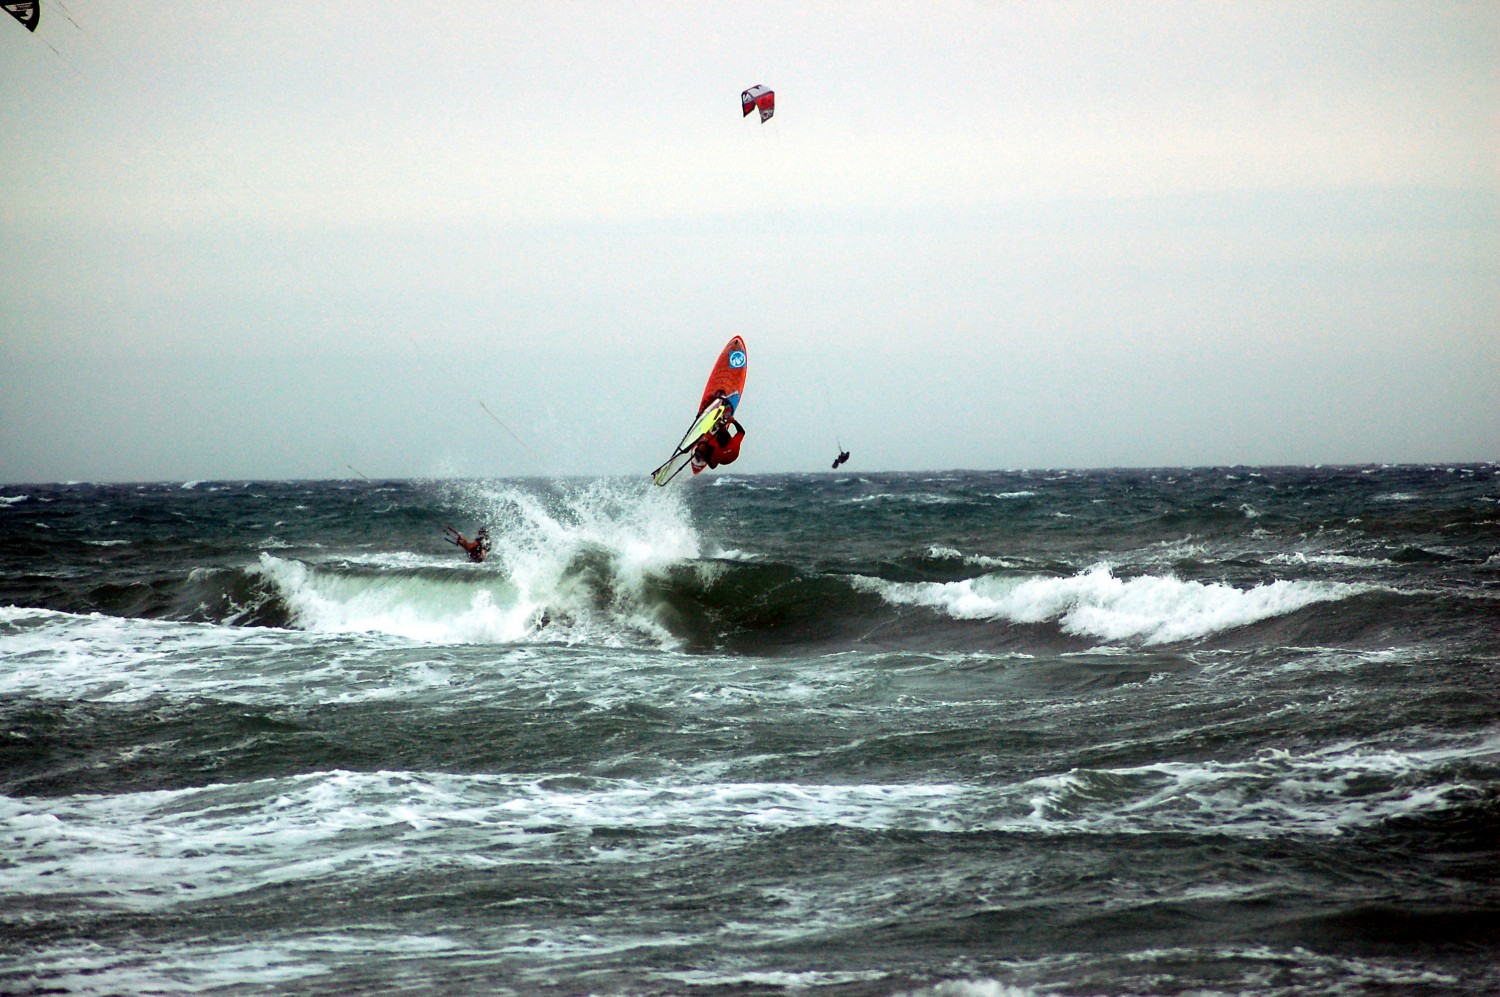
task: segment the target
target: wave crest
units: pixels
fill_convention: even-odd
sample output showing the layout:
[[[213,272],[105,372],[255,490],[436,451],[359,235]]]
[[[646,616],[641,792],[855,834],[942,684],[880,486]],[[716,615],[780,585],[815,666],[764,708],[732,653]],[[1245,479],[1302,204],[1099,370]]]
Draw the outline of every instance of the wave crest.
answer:
[[[1107,565],[1099,565],[1081,573],[1060,578],[1016,578],[992,574],[951,582],[893,582],[859,577],[855,583],[892,604],[937,608],[956,619],[987,619],[1036,624],[1056,619],[1066,633],[1115,641],[1137,640],[1150,645],[1195,639],[1297,611],[1315,603],[1339,600],[1371,590],[1371,586],[1332,582],[1280,580],[1242,590],[1226,584],[1185,581],[1170,575],[1117,578]]]

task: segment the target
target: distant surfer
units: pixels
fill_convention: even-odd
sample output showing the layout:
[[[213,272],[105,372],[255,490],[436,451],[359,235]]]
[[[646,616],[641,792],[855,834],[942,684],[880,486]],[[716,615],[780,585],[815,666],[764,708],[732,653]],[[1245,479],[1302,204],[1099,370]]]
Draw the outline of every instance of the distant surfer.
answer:
[[[850,458],[850,451],[841,451],[832,463],[832,469],[836,469]]]
[[[705,467],[714,468],[734,462],[738,458],[741,444],[745,434],[744,428],[732,415],[732,411],[726,406],[715,430],[705,434],[694,449],[692,459],[695,474]]]
[[[471,562],[478,563],[483,562],[491,548],[491,543],[487,528],[481,527],[472,541],[465,539],[457,530],[450,526],[445,526],[445,532],[449,534],[445,539],[463,549]]]

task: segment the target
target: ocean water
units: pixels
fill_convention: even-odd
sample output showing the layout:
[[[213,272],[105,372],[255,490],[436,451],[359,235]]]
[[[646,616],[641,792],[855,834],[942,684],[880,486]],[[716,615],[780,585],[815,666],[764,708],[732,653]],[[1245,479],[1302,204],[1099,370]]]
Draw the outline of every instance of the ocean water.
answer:
[[[713,474],[658,490],[642,479],[13,485],[0,488],[0,992],[15,994],[460,994],[1169,995],[1486,994],[1500,993],[1500,465],[762,476]],[[494,534],[491,559],[471,565],[441,539],[443,525]]]

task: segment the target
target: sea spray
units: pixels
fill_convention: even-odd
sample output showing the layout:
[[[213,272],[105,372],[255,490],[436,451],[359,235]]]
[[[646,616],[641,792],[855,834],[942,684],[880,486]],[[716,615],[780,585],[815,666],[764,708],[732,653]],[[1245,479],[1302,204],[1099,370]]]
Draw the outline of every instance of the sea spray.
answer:
[[[477,482],[466,485],[466,504],[491,526],[492,554],[513,581],[523,600],[543,614],[554,627],[554,639],[629,645],[643,640],[669,645],[675,640],[659,619],[662,603],[654,590],[668,569],[699,557],[701,543],[679,491],[653,488],[644,480],[606,479],[589,481],[563,481],[539,488]]]

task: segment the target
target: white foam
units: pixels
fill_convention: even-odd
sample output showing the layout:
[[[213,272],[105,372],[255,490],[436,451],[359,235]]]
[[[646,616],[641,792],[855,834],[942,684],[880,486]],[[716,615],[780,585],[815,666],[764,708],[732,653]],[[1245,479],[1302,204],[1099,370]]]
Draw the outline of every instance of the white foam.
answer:
[[[721,471],[711,482],[710,487],[732,487],[747,491],[765,491],[778,492],[783,490],[783,486],[775,485],[759,485],[746,478],[732,475]]]
[[[1361,568],[1374,568],[1393,564],[1387,559],[1361,557],[1349,555],[1327,554],[1295,552],[1275,555],[1267,559],[1269,564],[1326,565]]]
[[[410,551],[374,551],[367,553],[352,553],[344,552],[315,559],[310,562],[320,567],[359,567],[386,568],[399,570],[468,568],[468,562],[459,560],[452,555]]]
[[[262,552],[257,571],[277,589],[301,629],[326,633],[380,633],[433,643],[469,643],[502,642],[518,640],[535,630],[536,609],[517,599],[515,589],[500,572],[455,571],[446,577],[332,571]]]
[[[586,844],[599,830],[641,832],[607,849],[578,848],[570,862],[608,864],[701,857],[718,842],[732,848],[747,831],[837,827],[874,831],[1145,834],[1184,833],[1259,838],[1293,835],[1335,836],[1406,814],[1443,810],[1457,794],[1473,791],[1452,773],[1500,759],[1500,734],[1412,748],[1370,743],[1336,745],[1303,754],[1270,750],[1239,762],[1170,762],[1056,773],[1007,784],[816,784],[413,772],[327,772],[163,791],[39,798],[0,797],[0,852],[16,859],[5,875],[8,893],[83,898],[103,908],[156,911],[250,892],[281,883],[359,881],[419,865],[484,868],[556,862],[560,835]]]
[[[0,670],[0,696],[40,696],[104,702],[134,702],[162,694],[213,696],[251,701],[265,696],[280,702],[327,695],[318,667],[308,662],[314,656],[324,669],[337,669],[341,660],[357,661],[370,649],[354,646],[326,648],[329,638],[283,630],[148,620],[9,607],[0,609],[0,658],[7,666]]]
[[[27,963],[36,975],[47,980],[47,989],[77,995],[97,995],[213,992],[221,988],[250,988],[270,992],[288,992],[290,983],[327,972],[327,966],[276,943],[241,945],[172,944],[154,946],[149,965],[139,965],[139,958],[121,954],[96,942],[57,945],[37,951]]]
[[[1207,545],[1198,541],[1190,534],[1179,539],[1158,541],[1148,546],[1137,556],[1131,558],[1132,563],[1155,565],[1171,564],[1178,561],[1189,559],[1208,561],[1213,557]]]
[[[1404,988],[1394,992],[1421,992],[1437,986],[1443,993],[1459,982],[1459,978],[1417,963],[1407,963],[1322,954],[1299,947],[1292,953],[1265,945],[1226,946],[1211,953],[1221,964],[1246,963],[1269,963],[1284,969],[1294,957],[1296,964],[1297,984],[1284,990],[1269,991],[1265,989],[1265,974],[1252,964],[1243,980],[1253,988],[1235,992],[1336,993],[1356,993],[1373,987],[1376,992],[1388,992],[1394,987]],[[1160,961],[1201,960],[1206,955],[1202,949],[1182,948],[1147,949],[1122,954],[1127,961],[1147,964]],[[1192,994],[1215,995],[1225,992],[1194,990]]]
[[[1204,675],[1225,676],[1253,674],[1259,680],[1271,673],[1326,672],[1354,672],[1374,666],[1420,669],[1443,655],[1441,651],[1408,647],[1393,647],[1382,650],[1360,650],[1337,647],[1281,647],[1277,663],[1269,664],[1255,653],[1239,650],[1202,653],[1200,659],[1204,665]]]
[[[31,497],[27,494],[12,496],[0,496],[0,507],[8,507],[26,501]]]
[[[138,702],[154,697],[200,697],[280,707],[378,699],[425,702],[439,696],[444,703],[546,703],[559,696],[588,700],[605,709],[618,702],[651,699],[669,705],[704,692],[744,700],[796,701],[809,693],[795,675],[768,688],[755,668],[742,675],[739,662],[694,656],[689,669],[650,640],[638,639],[634,646],[574,639],[581,628],[555,624],[541,628],[525,640],[507,644],[426,644],[383,633],[326,632],[135,619],[0,607],[0,700],[25,696],[93,702]],[[818,686],[847,681],[846,673],[830,668],[816,675]]]
[[[902,991],[892,997],[1036,997],[1040,992],[1033,988],[1015,986],[990,979],[967,979],[946,981],[914,991]]]
[[[750,552],[732,548],[730,549],[721,549],[714,552],[713,556],[718,559],[742,562],[755,562],[764,560],[764,555],[756,552]]]
[[[971,554],[967,555],[956,549],[943,546],[933,545],[928,548],[928,555],[937,559],[945,559],[958,560],[967,565],[990,568],[1017,568],[1023,565],[1019,562],[983,555]]]
[[[703,970],[683,970],[654,973],[656,977],[677,982],[691,988],[733,988],[750,992],[786,992],[797,993],[815,988],[831,987],[846,984],[877,981],[889,975],[883,971],[770,971],[718,972]]]
[[[993,575],[947,583],[902,583],[864,577],[852,579],[855,585],[876,593],[891,604],[929,606],[958,619],[995,619],[1027,624],[1056,620],[1067,633],[1118,641],[1137,640],[1152,644],[1194,639],[1294,612],[1316,603],[1344,599],[1370,590],[1369,586],[1335,582],[1279,580],[1244,590],[1225,584],[1181,580],[1169,575],[1118,579],[1105,564],[1062,578],[1022,578]]]
[[[444,864],[477,867],[555,860],[557,833],[586,838],[597,828],[651,830],[638,847],[651,855],[681,855],[698,850],[704,833],[734,837],[748,828],[774,829],[829,825],[926,829],[934,803],[953,797],[954,786],[849,786],[715,783],[691,785],[591,779],[562,789],[549,777],[338,771],[177,790],[56,798],[0,798],[0,851],[25,859],[7,872],[7,891],[23,894],[84,896],[104,907],[149,911],[243,893],[276,884],[320,878],[365,877],[409,863],[416,854]],[[595,862],[631,861],[635,856],[613,850],[593,855]]]
[[[1500,735],[1491,734],[1476,742],[1471,738],[1421,749],[1345,743],[1302,754],[1270,749],[1241,762],[1167,762],[1099,770],[1078,770],[1035,778],[1017,788],[1037,830],[1070,830],[1128,833],[1160,832],[1217,833],[1257,838],[1296,834],[1333,836],[1401,816],[1444,809],[1451,794],[1474,788],[1434,771],[1448,772],[1456,760],[1492,762],[1500,757]],[[1000,815],[1001,826],[1011,821],[1009,813]]]
[[[840,504],[859,505],[888,502],[902,502],[923,505],[933,505],[954,504],[963,500],[950,495],[917,492],[919,493],[877,493],[870,495],[853,497],[841,500]]]

